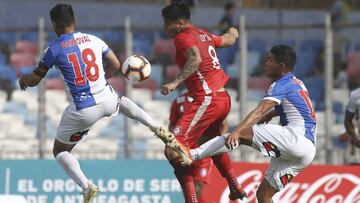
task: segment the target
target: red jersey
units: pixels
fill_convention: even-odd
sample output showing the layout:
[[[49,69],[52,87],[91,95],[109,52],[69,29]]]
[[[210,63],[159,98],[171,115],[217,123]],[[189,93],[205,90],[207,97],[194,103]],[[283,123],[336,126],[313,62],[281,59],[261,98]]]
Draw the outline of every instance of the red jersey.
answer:
[[[215,49],[217,47],[221,44],[221,37],[212,34],[191,25],[186,28],[176,35],[174,41],[176,49],[176,62],[181,71],[183,68],[186,61],[186,52],[189,47],[196,46],[199,50],[201,55],[202,61],[199,67],[198,71],[185,80],[185,84],[189,91],[192,96],[201,96],[209,94],[217,90],[226,85],[229,79],[229,77],[222,69],[218,58]]]
[[[169,115],[170,124],[173,126],[175,126],[178,120],[181,116],[189,107],[193,99],[190,95],[189,97],[189,93],[185,93],[173,101],[172,106],[171,104],[170,117]]]

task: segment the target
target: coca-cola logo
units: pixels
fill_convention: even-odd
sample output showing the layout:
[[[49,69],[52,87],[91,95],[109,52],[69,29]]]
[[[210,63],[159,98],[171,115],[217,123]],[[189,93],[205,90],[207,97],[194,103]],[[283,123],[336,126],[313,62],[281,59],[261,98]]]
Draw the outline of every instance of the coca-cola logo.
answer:
[[[360,203],[360,179],[358,176],[348,173],[328,173],[318,178],[312,182],[291,182],[281,191],[274,195],[273,200],[276,203]],[[243,200],[237,202],[250,203],[256,202],[256,191],[262,180],[263,172],[259,170],[251,170],[244,173],[237,178],[239,182],[248,194],[248,197]],[[228,198],[229,190],[227,186],[222,193],[220,199],[220,203],[229,203],[230,201]]]

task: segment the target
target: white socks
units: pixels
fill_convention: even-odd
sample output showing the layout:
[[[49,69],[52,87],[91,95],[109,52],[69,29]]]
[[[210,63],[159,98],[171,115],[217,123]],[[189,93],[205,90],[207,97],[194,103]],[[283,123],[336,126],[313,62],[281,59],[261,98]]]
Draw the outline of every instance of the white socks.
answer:
[[[128,117],[136,120],[140,122],[146,126],[150,128],[150,130],[154,131],[157,126],[156,125],[155,121],[151,118],[149,114],[144,111],[143,109],[138,106],[132,101],[128,98],[124,96],[123,95],[120,99],[119,106],[119,111],[123,113]]]
[[[59,163],[66,172],[68,176],[72,178],[83,190],[86,190],[87,189],[89,185],[89,181],[88,180],[82,171],[79,163],[73,155],[66,151],[64,151],[57,154],[56,157],[57,162]]]
[[[239,145],[234,146],[232,149],[228,149],[225,145],[226,137],[230,135],[230,133],[228,133],[222,136],[217,136],[206,142],[199,147],[194,149],[191,149],[190,152],[191,155],[193,160],[197,160],[212,156],[221,154],[229,152],[239,146]]]

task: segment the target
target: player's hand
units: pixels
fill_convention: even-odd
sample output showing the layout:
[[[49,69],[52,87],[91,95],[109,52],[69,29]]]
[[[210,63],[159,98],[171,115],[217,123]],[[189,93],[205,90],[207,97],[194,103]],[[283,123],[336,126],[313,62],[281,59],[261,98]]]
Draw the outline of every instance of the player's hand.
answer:
[[[226,140],[225,144],[227,148],[232,150],[233,149],[237,147],[238,145],[239,147],[239,142],[240,134],[235,131],[233,131],[226,139]]]
[[[168,83],[162,86],[161,91],[161,92],[163,95],[167,95],[172,91],[176,89],[178,85],[177,83],[171,82],[172,83]]]
[[[232,27],[228,29],[227,32],[228,33],[232,35],[236,38],[240,37],[239,36],[239,33],[237,29],[233,27]]]
[[[21,90],[27,90],[25,89],[29,86],[26,84],[26,80],[24,76],[20,78],[19,83],[19,87],[20,85]]]

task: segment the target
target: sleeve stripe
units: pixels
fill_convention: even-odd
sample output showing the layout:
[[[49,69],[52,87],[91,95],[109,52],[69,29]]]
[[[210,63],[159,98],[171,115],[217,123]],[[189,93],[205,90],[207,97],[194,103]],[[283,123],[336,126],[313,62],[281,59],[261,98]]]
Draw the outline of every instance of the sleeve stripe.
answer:
[[[274,101],[279,104],[281,104],[281,101],[278,99],[274,97],[264,97],[263,100],[270,100]]]
[[[101,54],[104,56],[111,50],[109,47]]]

